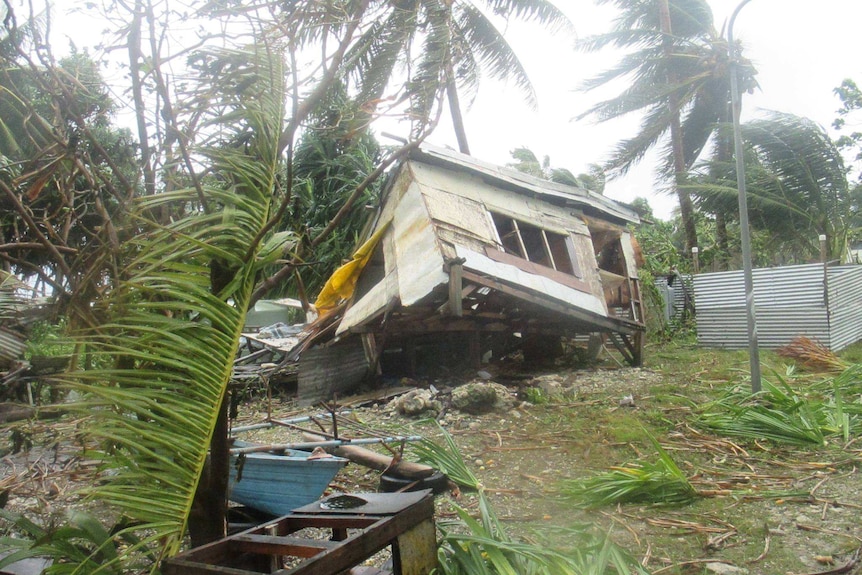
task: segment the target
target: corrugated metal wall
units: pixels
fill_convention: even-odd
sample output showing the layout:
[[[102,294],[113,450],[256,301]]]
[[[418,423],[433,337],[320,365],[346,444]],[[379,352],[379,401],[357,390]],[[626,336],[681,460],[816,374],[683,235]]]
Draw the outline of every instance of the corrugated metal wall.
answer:
[[[661,276],[655,279],[655,285],[662,299],[664,305],[663,314],[665,323],[682,320],[686,302],[686,293],[689,293],[688,297],[693,297],[692,282],[692,276],[687,274],[686,275],[668,276]],[[673,276],[673,287],[668,283]],[[680,285],[680,279],[685,282],[684,286]]]
[[[802,335],[816,340],[836,352],[862,337],[862,266],[843,266],[829,268],[829,309],[825,298],[823,266],[818,264],[753,270],[754,294],[759,346],[763,348],[775,348],[788,344],[794,337]],[[698,274],[694,279],[699,344],[707,347],[744,348],[748,345],[743,271]]]
[[[17,332],[6,328],[0,327],[0,367],[8,366],[11,362],[21,357],[26,349],[26,345],[24,336]]]
[[[829,300],[831,341],[833,350],[839,350],[862,339],[862,264],[852,266],[842,266],[829,269]]]
[[[368,362],[360,337],[351,337],[347,341],[328,347],[318,347],[307,350],[300,356],[297,390],[297,398],[300,406],[306,406],[329,400],[336,394],[341,395],[351,392],[361,383],[368,371]]]

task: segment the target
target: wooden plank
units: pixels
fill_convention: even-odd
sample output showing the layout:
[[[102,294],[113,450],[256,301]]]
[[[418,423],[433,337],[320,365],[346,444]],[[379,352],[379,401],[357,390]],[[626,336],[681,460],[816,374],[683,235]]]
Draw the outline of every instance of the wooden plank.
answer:
[[[492,278],[485,277],[465,269],[463,273],[465,280],[481,284],[490,288],[537,305],[555,312],[560,313],[570,318],[581,322],[594,331],[614,331],[624,333],[633,333],[644,328],[643,327],[627,320],[604,317],[584,310],[551,301],[514,287],[503,284]]]
[[[251,571],[244,569],[230,567],[217,565],[209,565],[191,560],[178,558],[174,558],[162,564],[162,571],[163,575],[259,575],[259,571]]]
[[[408,530],[397,538],[393,555],[394,571],[400,575],[429,575],[438,565],[437,556],[436,531],[433,519],[429,519]]]
[[[271,535],[248,534],[246,535],[237,535],[230,540],[231,551],[267,555],[282,555],[306,558],[311,557],[321,552],[338,546],[338,542],[302,538]]]
[[[448,265],[449,269],[449,283],[448,287],[449,301],[449,312],[454,317],[463,317],[463,299],[462,301],[463,287],[462,273],[463,271],[463,260],[457,260],[452,262]]]
[[[433,516],[434,511],[433,498],[427,495],[424,499],[395,515],[384,518],[375,525],[348,539],[337,548],[323,552],[291,569],[282,569],[274,572],[278,575],[321,575],[340,572],[346,570],[388,546],[401,534]]]
[[[574,276],[558,271],[548,267],[533,263],[519,257],[511,255],[492,247],[487,247],[484,254],[489,258],[497,262],[513,266],[525,272],[545,277],[566,286],[588,294],[592,294],[590,287],[587,283]]]
[[[288,528],[287,533],[291,533],[307,527],[329,528],[367,529],[382,520],[380,516],[366,515],[339,515],[301,514],[293,514],[283,518],[283,522]],[[281,528],[278,533],[282,533]]]

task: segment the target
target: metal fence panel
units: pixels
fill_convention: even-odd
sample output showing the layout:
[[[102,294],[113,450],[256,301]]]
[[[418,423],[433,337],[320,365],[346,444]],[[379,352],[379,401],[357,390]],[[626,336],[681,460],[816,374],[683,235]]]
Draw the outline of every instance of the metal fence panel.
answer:
[[[862,266],[841,266],[828,269],[829,296],[828,307],[824,282],[824,267],[820,264],[753,269],[754,295],[759,347],[773,348],[785,345],[797,336],[807,336],[836,351],[862,338]],[[693,278],[697,314],[698,343],[703,346],[736,349],[745,348],[748,344],[743,271],[700,274]]]
[[[862,339],[862,265],[829,268],[829,305],[830,315],[831,349],[836,351],[844,348]]]

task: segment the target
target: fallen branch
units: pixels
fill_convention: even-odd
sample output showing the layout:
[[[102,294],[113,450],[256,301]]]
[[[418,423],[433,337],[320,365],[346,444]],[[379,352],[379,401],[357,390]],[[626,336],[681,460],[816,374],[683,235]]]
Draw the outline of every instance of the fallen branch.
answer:
[[[771,534],[768,525],[765,525],[765,535],[764,548],[762,552],[759,556],[754,559],[747,562],[749,564],[756,563],[764,559],[767,555],[769,551],[771,539]]]
[[[795,523],[797,528],[804,531],[817,532],[833,535],[847,537],[853,539],[862,543],[862,538],[854,535],[835,530],[827,529],[811,525],[799,523]]]
[[[407,479],[422,479],[431,475],[435,471],[432,467],[419,463],[404,461],[398,458],[382,454],[354,445],[342,445],[327,449],[333,454],[347,459],[360,465],[383,472],[388,472]],[[302,437],[309,442],[326,442],[325,437],[305,432]]]

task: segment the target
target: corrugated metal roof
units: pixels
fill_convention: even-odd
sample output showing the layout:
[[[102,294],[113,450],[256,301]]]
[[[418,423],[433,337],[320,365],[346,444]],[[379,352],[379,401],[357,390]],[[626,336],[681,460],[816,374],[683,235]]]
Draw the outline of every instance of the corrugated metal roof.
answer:
[[[637,213],[630,208],[594,192],[585,189],[552,182],[525,174],[516,170],[502,167],[444,148],[423,144],[417,151],[411,154],[411,158],[436,164],[442,164],[467,170],[505,184],[511,188],[518,189],[549,200],[554,199],[561,203],[588,206],[614,218],[636,224],[641,222]]]
[[[4,363],[12,361],[21,357],[26,349],[26,342],[24,336],[16,332],[0,326],[0,360]]]

